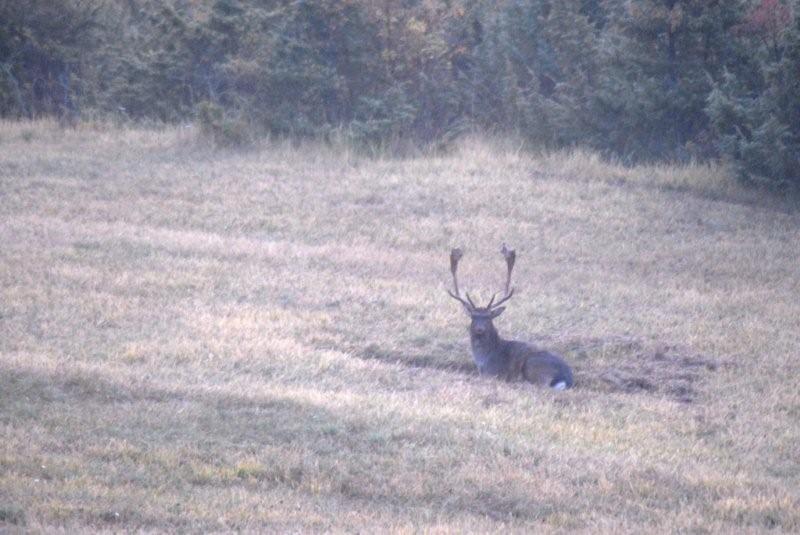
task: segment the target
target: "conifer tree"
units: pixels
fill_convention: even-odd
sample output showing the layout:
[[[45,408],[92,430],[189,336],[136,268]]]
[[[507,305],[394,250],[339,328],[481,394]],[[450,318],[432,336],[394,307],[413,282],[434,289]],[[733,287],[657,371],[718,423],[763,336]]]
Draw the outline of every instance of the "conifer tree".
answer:
[[[731,161],[742,179],[778,188],[800,188],[800,19],[797,15],[797,6],[775,0],[762,0],[754,6],[738,29],[738,37],[744,42],[749,53],[749,65],[754,69],[748,77],[729,72],[709,96],[707,106],[720,152]]]
[[[714,79],[719,78],[728,66],[736,66],[741,55],[731,43],[731,30],[741,18],[742,2],[735,0],[728,2],[707,2],[703,0],[610,0],[611,11],[601,47],[602,67],[592,105],[593,111],[587,116],[591,121],[591,145],[622,157],[626,160],[682,159],[708,156],[708,119],[703,110]]]
[[[31,0],[24,2],[9,0],[0,0],[0,116],[22,116],[30,118],[45,115],[70,116],[78,113],[83,94],[87,90],[82,74],[87,66],[86,52],[96,48],[102,29],[98,21],[104,5],[68,0],[61,2],[51,2],[47,0]]]

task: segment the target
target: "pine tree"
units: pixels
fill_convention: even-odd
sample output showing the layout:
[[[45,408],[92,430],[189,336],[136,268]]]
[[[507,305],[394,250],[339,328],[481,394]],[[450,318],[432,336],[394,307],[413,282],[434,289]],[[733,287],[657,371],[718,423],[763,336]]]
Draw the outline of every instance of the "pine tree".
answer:
[[[96,47],[102,29],[98,23],[99,15],[105,6],[98,3],[86,3],[74,0],[51,2],[47,0],[31,0],[24,2],[9,0],[0,0],[0,116],[15,116],[36,117],[44,115],[56,115],[65,119],[78,114],[84,89],[82,73],[87,66],[86,53]]]
[[[611,12],[600,50],[602,67],[592,105],[589,143],[596,147],[631,161],[651,160],[663,158],[678,159],[710,156],[709,125],[704,109],[713,81],[720,78],[727,67],[736,68],[742,53],[731,44],[731,30],[741,18],[743,3],[736,0],[728,2],[707,2],[703,0],[613,0],[608,3]]]
[[[750,11],[739,29],[738,36],[746,44],[753,72],[746,76],[728,73],[709,96],[707,110],[716,134],[719,151],[731,161],[742,179],[778,188],[800,188],[800,19],[790,5],[773,0],[762,0]]]
[[[554,127],[553,141],[556,146],[574,145],[582,143],[585,135],[586,118],[591,112],[589,105],[590,98],[593,93],[598,73],[597,52],[599,44],[595,24],[589,15],[583,13],[587,8],[587,2],[580,0],[565,0],[552,4],[543,24],[544,37],[552,54],[554,69],[552,73],[552,90],[546,93],[547,99],[545,103],[549,111],[550,120]],[[595,17],[603,16],[597,5],[590,13]]]

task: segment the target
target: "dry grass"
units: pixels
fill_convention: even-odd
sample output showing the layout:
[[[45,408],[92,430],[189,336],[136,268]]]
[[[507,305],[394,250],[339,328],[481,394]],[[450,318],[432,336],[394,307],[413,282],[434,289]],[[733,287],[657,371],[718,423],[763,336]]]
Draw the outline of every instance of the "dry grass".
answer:
[[[800,530],[800,395],[798,391],[800,215],[740,190],[719,169],[704,167],[623,169],[581,152],[535,157],[498,144],[467,140],[454,153],[403,160],[366,160],[344,150],[276,145],[243,152],[209,150],[185,130],[59,129],[49,124],[0,124],[0,529],[361,531],[748,532]],[[446,295],[448,247],[465,244],[463,284],[485,296],[502,281],[501,240],[519,250],[515,298],[498,324],[501,332],[561,349],[577,371],[577,389],[557,394],[477,377],[471,369],[463,313]]]

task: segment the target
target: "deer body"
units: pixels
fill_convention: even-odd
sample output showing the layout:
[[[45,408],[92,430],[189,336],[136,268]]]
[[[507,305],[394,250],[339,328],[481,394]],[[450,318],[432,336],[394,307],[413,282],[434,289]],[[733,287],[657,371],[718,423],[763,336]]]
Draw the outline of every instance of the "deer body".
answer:
[[[500,315],[506,308],[499,306],[513,295],[513,289],[509,290],[510,277],[515,260],[515,252],[504,247],[502,251],[507,263],[508,271],[505,296],[493,306],[494,296],[487,307],[476,307],[467,293],[467,301],[460,298],[456,274],[457,264],[461,257],[461,251],[455,248],[451,254],[451,270],[453,274],[455,293],[448,292],[453,297],[461,302],[471,319],[469,330],[473,358],[481,375],[492,376],[511,381],[521,378],[540,386],[562,390],[573,386],[574,382],[571,369],[561,357],[553,353],[522,342],[502,339],[493,323],[493,319]]]
[[[481,375],[488,375],[509,381],[515,381],[521,378],[540,386],[546,386],[560,390],[573,386],[572,371],[563,359],[554,353],[533,347],[522,342],[498,338],[497,343],[494,347],[484,347],[483,344],[472,342],[472,356]]]
[[[563,389],[573,386],[573,376],[570,368],[561,357],[553,353],[519,341],[506,340],[500,337],[495,329],[493,337],[476,337],[471,331],[471,346],[473,358],[481,375],[494,376],[511,382],[521,378],[539,386]]]

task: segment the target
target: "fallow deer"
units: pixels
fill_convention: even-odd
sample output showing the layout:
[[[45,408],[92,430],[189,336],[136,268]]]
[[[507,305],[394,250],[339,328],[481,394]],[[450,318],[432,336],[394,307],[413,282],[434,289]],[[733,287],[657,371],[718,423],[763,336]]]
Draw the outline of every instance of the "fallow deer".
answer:
[[[526,343],[502,339],[492,322],[506,309],[502,305],[514,295],[514,289],[510,287],[511,276],[516,258],[515,251],[507,248],[504,244],[501,250],[507,265],[507,273],[504,296],[498,301],[494,301],[496,294],[492,296],[487,306],[481,307],[475,305],[467,292],[466,299],[461,298],[458,285],[457,274],[458,263],[463,255],[461,249],[456,248],[451,251],[450,260],[450,267],[453,279],[454,292],[448,290],[449,295],[460,302],[471,319],[469,330],[473,358],[481,375],[495,376],[510,381],[521,377],[534,384],[560,390],[572,387],[574,382],[572,371],[565,361],[558,355]]]

